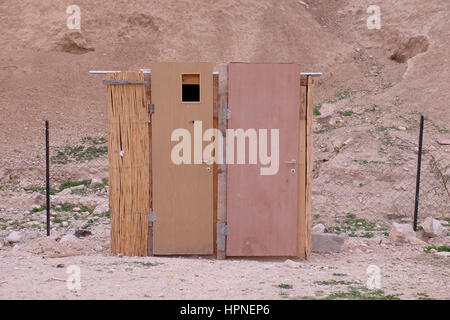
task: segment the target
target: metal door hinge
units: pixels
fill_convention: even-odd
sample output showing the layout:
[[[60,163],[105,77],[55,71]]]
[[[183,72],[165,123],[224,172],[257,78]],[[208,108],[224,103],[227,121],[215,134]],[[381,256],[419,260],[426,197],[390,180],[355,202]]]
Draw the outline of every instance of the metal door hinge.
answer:
[[[149,103],[148,106],[148,113],[150,114],[154,114],[155,112],[155,105],[151,103]]]
[[[149,218],[148,216],[149,222],[155,222],[157,217],[156,215],[156,211],[155,213],[152,209],[149,213]]]
[[[229,231],[230,231],[229,227],[226,223],[224,226],[223,232],[225,236],[228,236],[229,235]]]
[[[226,120],[230,120],[232,116],[232,110],[227,108],[225,111],[225,118]]]
[[[217,224],[217,249],[220,251],[224,251],[226,247],[226,238],[229,234],[229,229],[228,225],[224,222],[222,222],[218,221]]]

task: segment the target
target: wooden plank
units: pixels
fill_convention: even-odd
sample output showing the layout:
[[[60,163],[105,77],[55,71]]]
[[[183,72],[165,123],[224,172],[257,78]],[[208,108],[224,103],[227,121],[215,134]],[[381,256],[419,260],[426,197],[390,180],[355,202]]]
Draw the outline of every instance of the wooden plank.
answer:
[[[305,223],[306,227],[305,234],[305,244],[306,260],[310,256],[311,250],[311,218],[312,196],[312,179],[313,157],[313,146],[312,133],[313,111],[314,106],[313,93],[314,88],[313,84],[313,80],[312,76],[308,76],[308,82],[306,98],[306,107],[307,107],[306,111],[307,115],[306,124],[306,152],[307,156],[306,169],[306,212]]]
[[[299,107],[300,93],[298,85],[299,66],[295,64],[256,64],[230,63],[229,68],[229,106],[232,111],[232,116],[228,123],[230,129],[268,129],[269,136],[272,129],[279,129],[279,171],[273,175],[261,175],[260,169],[267,165],[255,164],[244,164],[228,165],[227,188],[227,221],[229,228],[229,234],[227,240],[227,256],[297,256],[298,208],[297,200],[298,192],[298,175],[295,163],[288,163],[293,159],[298,162],[299,132]]]
[[[185,84],[200,84],[200,78],[199,74],[183,74],[182,77],[182,83]]]
[[[109,183],[109,202],[111,214],[111,244],[113,253],[129,256],[147,256],[147,250],[149,197],[149,156],[148,115],[145,96],[145,88],[143,84],[128,84],[124,85],[107,85],[108,99],[108,120],[109,124],[108,137]],[[140,72],[120,72],[106,75],[109,80],[129,80],[144,81],[144,75]]]
[[[149,212],[152,207],[152,167],[151,163],[152,155],[152,130],[151,115],[149,115],[148,133],[149,141],[149,162],[150,160],[149,169]],[[148,224],[147,250],[147,256],[153,256],[153,224],[149,219]],[[151,74],[149,73],[144,74],[144,78],[146,82],[145,87],[146,101],[147,107],[151,100]]]
[[[203,130],[213,128],[213,92],[212,63],[153,63],[151,67],[152,71],[152,101],[155,106],[155,112],[152,116],[152,148],[153,208],[156,213],[156,220],[153,224],[153,251],[155,255],[169,255],[180,254],[205,255],[213,254],[213,169],[211,164],[174,164],[171,159],[172,148],[180,142],[171,142],[172,132],[176,129],[187,129],[194,141],[194,122],[202,121]],[[200,74],[200,82],[201,102],[191,103],[181,101],[181,74]],[[193,163],[194,152],[191,143],[191,162]],[[203,148],[210,143],[203,142]]]
[[[306,257],[305,249],[306,241],[305,242],[306,234],[306,171],[306,117],[307,119],[306,110],[306,87],[300,86],[300,107],[299,120],[300,118],[299,127],[299,148],[298,177],[299,181],[298,198],[298,245],[297,249],[298,257],[305,259]]]
[[[309,85],[314,83],[313,81],[313,77],[311,76],[302,76],[304,75],[300,76],[300,86],[305,86],[305,87]]]
[[[227,165],[223,163],[218,165],[217,188],[217,221],[216,226],[217,234],[216,238],[217,252],[217,259],[226,259],[226,243],[225,226],[227,222]],[[223,138],[222,151],[224,159],[226,158],[226,141],[225,136],[227,125],[226,113],[228,104],[228,64],[222,64],[218,66],[219,71],[218,96],[218,127]]]
[[[217,253],[217,244],[215,240],[217,237],[217,213],[218,191],[218,164],[215,162],[213,165],[213,224],[213,229],[214,249],[214,253]],[[219,78],[217,74],[213,74],[213,125],[216,130],[218,127],[218,94]],[[217,145],[215,152],[217,152]]]

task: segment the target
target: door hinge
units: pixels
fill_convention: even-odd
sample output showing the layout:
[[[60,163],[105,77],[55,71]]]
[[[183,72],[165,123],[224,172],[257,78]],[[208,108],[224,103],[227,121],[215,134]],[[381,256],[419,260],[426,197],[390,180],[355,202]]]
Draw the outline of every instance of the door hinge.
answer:
[[[224,251],[226,247],[226,238],[229,234],[229,229],[228,225],[224,222],[222,222],[218,221],[217,224],[217,249],[220,251]]]
[[[151,103],[149,103],[148,106],[148,114],[150,114],[150,115],[155,113],[155,105]]]
[[[232,110],[227,108],[225,111],[225,118],[226,120],[230,120],[232,116]]]
[[[152,210],[149,213],[149,214],[148,218],[149,222],[155,222],[157,217],[156,214],[156,212]]]
[[[229,227],[226,223],[224,226],[223,232],[225,236],[228,236],[229,235],[229,231],[230,231]]]

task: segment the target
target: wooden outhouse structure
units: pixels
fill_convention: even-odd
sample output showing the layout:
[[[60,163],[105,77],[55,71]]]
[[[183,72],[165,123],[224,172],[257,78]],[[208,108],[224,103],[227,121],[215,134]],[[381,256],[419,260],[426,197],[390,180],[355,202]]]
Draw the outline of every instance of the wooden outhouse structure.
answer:
[[[108,113],[109,198],[111,214],[111,237],[113,253],[134,256],[159,255],[215,255],[219,258],[232,257],[276,256],[308,258],[311,248],[311,189],[312,151],[311,128],[313,104],[313,76],[301,75],[299,65],[292,63],[231,63],[218,66],[215,72],[211,63],[166,63],[152,63],[150,71],[107,73]],[[260,140],[262,131],[268,138],[264,155],[271,156],[269,151],[278,150],[277,172],[263,175],[260,170],[268,163],[253,162],[242,164],[230,163],[227,158],[229,151],[235,155],[237,146],[231,147],[226,132],[240,130],[245,133],[250,129],[255,129]],[[173,162],[174,147],[181,139],[174,133],[178,129],[192,137],[189,154],[184,149],[182,156],[193,160],[190,164]],[[220,136],[215,136],[213,157],[204,156],[204,149],[211,143],[201,138],[206,129],[217,128]],[[244,158],[251,158],[250,136],[246,136],[247,148]],[[271,140],[271,132],[278,133],[278,139]],[[257,153],[261,157],[261,139]],[[203,156],[196,159],[196,151]],[[272,148],[274,143],[278,143],[277,148]]]

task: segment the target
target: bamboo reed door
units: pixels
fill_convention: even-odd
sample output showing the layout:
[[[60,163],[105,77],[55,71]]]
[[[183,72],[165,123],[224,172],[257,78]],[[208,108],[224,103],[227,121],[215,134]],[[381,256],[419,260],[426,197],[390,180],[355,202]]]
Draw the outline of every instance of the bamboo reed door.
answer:
[[[108,136],[109,180],[109,203],[111,215],[111,242],[113,253],[129,256],[147,256],[148,217],[150,208],[149,190],[150,186],[149,169],[150,152],[149,145],[149,117],[146,100],[143,74],[138,72],[122,72],[108,74],[107,78],[108,114],[109,129]]]
[[[194,148],[199,147],[203,148],[210,143],[202,142],[202,131],[194,137],[194,125],[201,123],[203,131],[213,128],[213,69],[211,63],[153,63],[151,67],[152,73],[151,97],[155,112],[152,116],[152,185],[153,193],[152,204],[156,219],[153,223],[153,251],[155,255],[193,254],[205,255],[214,253],[213,224],[213,181],[214,169],[210,159],[204,159],[198,164],[194,164]],[[172,134],[175,129],[186,129],[190,135],[190,158],[191,164],[174,164],[171,158],[172,148],[181,141],[171,141]],[[195,142],[196,136],[200,143]]]

